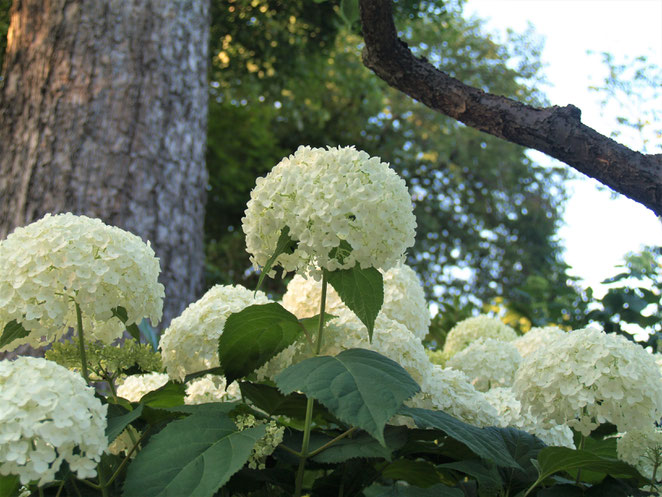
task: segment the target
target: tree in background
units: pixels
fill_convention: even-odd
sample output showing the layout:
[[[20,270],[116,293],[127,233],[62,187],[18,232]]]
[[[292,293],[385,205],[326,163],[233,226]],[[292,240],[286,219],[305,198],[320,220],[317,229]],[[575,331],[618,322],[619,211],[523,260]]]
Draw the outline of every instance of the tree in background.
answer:
[[[0,31],[7,32],[2,81],[0,88],[0,239],[17,227],[36,220],[48,212],[72,212],[97,217],[135,233],[151,243],[161,263],[166,299],[163,323],[167,323],[197,296],[203,285],[203,219],[206,177],[204,162],[207,97],[207,61],[209,10],[207,2],[135,1],[108,2],[16,0],[7,23],[7,0],[1,2]]]

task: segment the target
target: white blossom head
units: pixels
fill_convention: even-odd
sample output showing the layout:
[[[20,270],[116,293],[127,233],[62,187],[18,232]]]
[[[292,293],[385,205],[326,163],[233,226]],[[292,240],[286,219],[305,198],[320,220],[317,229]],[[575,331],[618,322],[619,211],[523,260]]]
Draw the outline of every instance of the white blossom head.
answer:
[[[479,427],[498,425],[499,417],[494,407],[488,402],[483,393],[478,391],[470,384],[466,375],[460,371],[435,365],[434,364],[421,385],[421,392],[405,403],[409,406],[423,408],[441,410],[464,422]]]
[[[113,313],[113,309],[123,307],[127,312],[128,324],[140,323],[143,318],[149,318],[155,326],[161,318],[164,288],[158,281],[159,262],[149,244],[129,232],[106,225],[101,220],[68,214],[49,215],[25,227],[18,228],[0,243],[0,330],[9,322],[16,320],[31,333],[27,337],[15,340],[0,350],[12,350],[21,344],[42,345],[42,336],[50,344],[76,325],[75,302],[80,306],[87,338],[108,344],[123,334],[125,326]]]
[[[484,392],[494,387],[500,387],[511,386],[516,372],[521,362],[521,357],[513,342],[506,342],[488,338],[477,340],[456,354],[446,362],[445,366],[464,372],[477,390]]]
[[[180,316],[174,319],[161,337],[159,347],[161,351],[163,363],[169,376],[180,381],[188,374],[219,366],[218,349],[218,340],[222,333],[226,321],[230,314],[238,312],[249,306],[256,304],[265,304],[270,301],[263,292],[258,292],[254,297],[254,292],[239,285],[216,285],[206,292],[202,298],[188,306]]]
[[[388,269],[401,260],[407,248],[413,246],[416,226],[412,201],[404,181],[386,163],[352,147],[316,148],[300,146],[294,154],[284,159],[264,178],[258,178],[242,220],[243,231],[246,235],[247,250],[255,267],[263,267],[275,251],[281,230],[289,227],[289,237],[298,244],[293,253],[280,255],[275,262],[286,271],[318,274],[320,269],[332,270],[353,268],[358,262],[362,268],[372,267]]]
[[[635,467],[645,477],[652,479],[655,468],[658,468],[655,477],[656,481],[662,481],[662,471],[659,470],[662,463],[662,429],[658,428],[651,424],[650,426],[645,429],[628,431],[620,436],[617,441],[617,454],[619,459]]]
[[[516,332],[510,327],[504,324],[500,319],[491,317],[484,315],[468,318],[458,323],[451,329],[446,338],[443,349],[444,357],[448,360],[454,355],[467,347],[472,343],[480,339],[492,338],[497,340],[506,341],[514,341],[517,337]]]
[[[0,361],[0,475],[18,475],[23,485],[36,480],[40,486],[52,481],[64,460],[68,463],[70,469],[82,479],[95,477],[97,464],[108,445],[105,433],[107,408],[94,395],[94,390],[86,384],[81,376],[51,361],[39,358],[20,357],[14,361]]]
[[[117,387],[116,392],[118,396],[132,402],[139,402],[143,396],[150,392],[158,389],[165,385],[169,380],[168,374],[154,372],[145,374],[131,375],[126,377],[121,384]]]
[[[381,270],[384,282],[384,301],[380,311],[381,315],[396,321],[408,328],[415,336],[422,340],[428,334],[430,322],[430,314],[422,285],[414,270],[405,264],[398,264],[387,271]],[[305,278],[300,275],[295,275],[288,285],[282,300],[282,306],[300,318],[310,317],[319,314],[322,283],[312,278]],[[332,287],[327,288],[326,312],[335,315],[341,310],[347,309],[343,302]]]
[[[241,400],[241,393],[240,388],[237,382],[233,382],[231,385],[227,386],[225,378],[222,376],[209,374],[199,378],[194,379],[187,383],[186,392],[185,404],[194,405],[215,402],[229,402]]]
[[[536,351],[524,359],[516,375],[513,388],[522,405],[545,424],[567,424],[572,428],[586,435],[603,423],[608,422],[614,424],[621,432],[645,428],[662,417],[662,378],[653,357],[640,346],[619,335],[605,333],[596,329],[588,328],[568,333],[559,340]]]
[[[559,446],[575,449],[572,430],[566,425],[556,425],[549,428],[544,428],[530,412],[522,410],[521,404],[510,387],[497,387],[486,392],[485,396],[488,401],[497,411],[500,419],[498,425],[501,427],[511,427],[516,428],[536,436],[549,446]]]
[[[548,326],[546,327],[533,327],[522,336],[520,336],[513,342],[522,357],[526,357],[536,350],[542,347],[543,348],[548,344],[552,344],[566,335],[566,332],[555,326]]]

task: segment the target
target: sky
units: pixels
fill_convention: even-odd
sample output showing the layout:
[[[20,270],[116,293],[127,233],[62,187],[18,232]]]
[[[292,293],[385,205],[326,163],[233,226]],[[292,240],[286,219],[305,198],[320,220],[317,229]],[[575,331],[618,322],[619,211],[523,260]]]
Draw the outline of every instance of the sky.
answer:
[[[599,53],[606,51],[618,56],[647,56],[658,65],[662,65],[662,0],[467,0],[464,10],[466,16],[474,15],[487,20],[486,30],[504,40],[507,27],[519,32],[525,32],[529,21],[545,41],[541,59],[545,65],[544,72],[551,85],[543,88],[551,104],[563,106],[571,103],[582,109],[582,122],[608,136],[615,128],[614,113],[601,114],[600,97],[587,89],[592,84],[600,84],[606,72],[600,56],[586,54],[590,50]],[[559,233],[566,250],[566,260],[573,268],[571,273],[582,278],[587,286],[598,287],[600,281],[616,273],[615,265],[620,264],[626,252],[639,250],[642,245],[662,245],[662,222],[648,209],[620,195],[616,200],[606,188],[598,189],[597,182],[582,175],[584,179],[570,182],[571,193],[564,216],[565,224]],[[530,156],[540,164],[561,164],[541,153],[531,152]],[[638,149],[636,138],[629,145],[625,136],[622,143]]]

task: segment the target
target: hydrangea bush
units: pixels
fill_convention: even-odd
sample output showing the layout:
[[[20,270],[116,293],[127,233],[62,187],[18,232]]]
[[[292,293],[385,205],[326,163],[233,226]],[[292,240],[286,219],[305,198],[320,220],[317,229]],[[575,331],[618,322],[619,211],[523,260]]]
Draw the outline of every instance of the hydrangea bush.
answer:
[[[419,279],[402,261],[414,239],[415,218],[406,185],[384,161],[350,147],[321,149],[302,147],[257,182],[243,220],[249,254],[262,278],[278,266],[294,275],[281,305],[258,290],[229,285],[215,286],[168,325],[156,350],[139,343],[141,319],[159,320],[164,291],[158,283],[158,261],[148,244],[128,233],[95,220],[70,214],[51,216],[16,231],[0,244],[0,348],[10,350],[23,343],[48,345],[47,359],[22,358],[0,362],[0,496],[207,497],[448,495],[520,497],[552,495],[645,495],[642,490],[658,492],[660,442],[655,424],[662,410],[662,381],[656,360],[638,345],[593,329],[564,333],[552,328],[533,330],[523,337],[494,317],[477,316],[456,324],[440,351],[427,351],[423,343],[431,319]],[[123,346],[111,343],[126,330],[132,336]],[[61,341],[70,327],[76,332],[72,341]]]

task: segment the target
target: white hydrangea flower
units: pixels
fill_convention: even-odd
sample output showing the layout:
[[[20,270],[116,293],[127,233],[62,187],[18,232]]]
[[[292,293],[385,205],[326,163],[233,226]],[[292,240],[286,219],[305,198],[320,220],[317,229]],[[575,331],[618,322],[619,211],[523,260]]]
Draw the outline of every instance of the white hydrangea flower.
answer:
[[[414,335],[423,340],[428,333],[431,319],[422,284],[413,269],[405,264],[399,264],[387,271],[381,270],[384,280],[384,302],[379,313],[406,326]],[[305,278],[300,275],[295,275],[288,285],[287,290],[283,297],[282,303],[285,308],[300,318],[310,317],[319,314],[322,283],[312,278]],[[326,312],[335,315],[339,309],[347,309],[338,295],[332,287],[328,286],[327,291]]]
[[[446,362],[445,366],[464,372],[477,390],[485,392],[491,388],[508,386],[512,385],[513,379],[522,359],[513,342],[506,342],[489,338],[477,340],[456,354]]]
[[[226,382],[224,377],[216,375],[206,375],[202,377],[194,379],[187,383],[185,403],[189,405],[200,404],[215,402],[228,402],[241,400],[241,392],[237,382],[233,382],[230,386],[226,388]]]
[[[181,381],[189,374],[219,366],[218,351],[218,340],[222,333],[226,321],[230,314],[238,312],[249,306],[256,304],[265,304],[270,301],[263,292],[258,292],[254,297],[254,292],[241,286],[215,285],[202,298],[188,306],[180,316],[174,319],[161,337],[159,346],[166,371],[170,377]]]
[[[149,374],[132,375],[125,378],[122,384],[117,387],[116,391],[118,396],[130,401],[131,402],[139,402],[143,396],[150,392],[158,389],[165,385],[169,380],[169,375],[161,373],[147,373]]]
[[[495,409],[487,400],[484,394],[478,391],[470,384],[466,375],[460,371],[435,365],[429,371],[421,385],[422,391],[405,403],[411,407],[441,410],[464,422],[478,427],[493,426],[499,422],[499,417]]]
[[[554,343],[566,335],[566,332],[555,326],[549,326],[545,327],[534,327],[532,328],[522,336],[519,337],[513,342],[523,359],[536,350],[549,344]]]
[[[485,396],[487,400],[497,411],[500,419],[497,426],[504,427],[513,427],[536,436],[549,446],[560,446],[575,449],[572,430],[566,425],[557,425],[550,428],[543,428],[536,418],[527,411],[522,411],[521,403],[517,399],[511,388],[501,387],[497,387],[486,392]]]
[[[628,431],[620,436],[617,441],[617,452],[619,459],[633,466],[639,470],[642,475],[652,480],[654,475],[657,482],[662,480],[662,443],[662,429],[656,427],[653,425],[645,429]]]
[[[258,178],[241,224],[246,235],[247,250],[255,267],[263,267],[273,254],[282,229],[288,226],[290,238],[298,243],[294,254],[281,254],[275,262],[287,271],[319,274],[319,268],[330,270],[349,269],[359,263],[362,268],[372,267],[388,269],[402,259],[405,250],[413,245],[416,225],[412,202],[405,183],[386,163],[352,147],[341,147],[324,149],[300,146],[294,154],[284,159],[264,178]],[[353,250],[342,258],[329,256],[332,250],[340,247],[344,240]]]
[[[353,348],[360,348],[372,350],[399,363],[420,385],[432,366],[426,354],[425,349],[420,339],[414,336],[408,329],[398,322],[381,315],[377,316],[371,344],[366,327],[354,314],[347,310],[337,309],[338,317],[327,323],[324,329],[321,351],[321,355],[334,356],[345,350]],[[257,371],[259,378],[271,378],[289,366],[314,356],[310,346],[304,338],[300,338],[297,342],[278,354],[270,361]]]
[[[662,377],[653,357],[640,346],[619,335],[605,333],[596,329],[588,328],[567,333],[563,338],[536,351],[524,359],[516,375],[513,388],[524,409],[528,409],[546,426],[564,423],[586,435],[606,421],[615,424],[620,432],[645,428],[662,417]]]
[[[53,362],[40,358],[20,357],[13,361],[0,361],[0,475],[19,475],[22,485],[36,480],[40,486],[53,481],[63,461],[82,479],[96,476],[96,467],[101,455],[109,447],[105,433],[107,406],[94,396],[94,390],[86,385],[82,377]]]
[[[127,310],[128,324],[140,323],[143,318],[149,318],[155,326],[161,318],[164,287],[157,281],[160,270],[159,262],[149,244],[129,232],[106,225],[100,220],[68,213],[52,216],[47,214],[44,218],[25,227],[18,228],[0,243],[0,330],[7,323],[17,319],[30,333],[27,337],[15,340],[0,350],[12,350],[21,344],[42,345],[42,336],[48,342],[54,342],[77,323],[74,301],[81,307],[86,338],[109,343],[122,335],[126,327],[112,312],[113,308],[122,307]]]
[[[458,323],[451,329],[446,338],[443,349],[444,358],[448,359],[468,346],[475,341],[484,338],[491,338],[507,342],[515,340],[517,336],[516,332],[510,327],[504,324],[500,319],[491,317],[484,315],[468,318]]]

